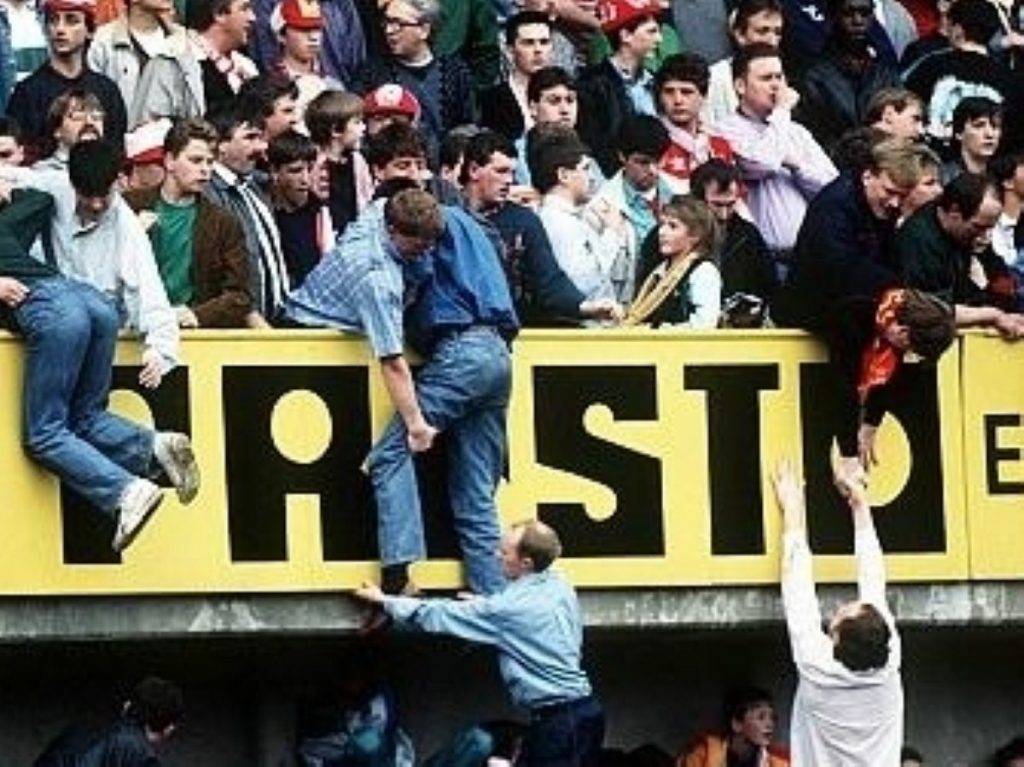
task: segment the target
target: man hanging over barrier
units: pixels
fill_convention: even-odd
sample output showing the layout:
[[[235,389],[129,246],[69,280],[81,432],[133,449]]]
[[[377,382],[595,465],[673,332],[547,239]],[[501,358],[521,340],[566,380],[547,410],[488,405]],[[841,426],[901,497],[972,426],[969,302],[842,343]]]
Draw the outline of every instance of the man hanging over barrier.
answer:
[[[120,318],[114,298],[85,282],[63,277],[51,263],[40,262],[28,255],[28,248],[49,225],[54,204],[49,194],[31,190],[6,191],[10,199],[0,210],[0,322],[25,336],[23,437],[26,451],[117,524],[112,546],[118,553],[131,544],[162,500],[162,490],[148,478],[161,468],[176,487],[181,502],[189,503],[199,491],[199,476],[188,437],[183,434],[155,432],[106,411]],[[163,374],[162,366],[145,358],[139,380],[147,389],[158,386]]]

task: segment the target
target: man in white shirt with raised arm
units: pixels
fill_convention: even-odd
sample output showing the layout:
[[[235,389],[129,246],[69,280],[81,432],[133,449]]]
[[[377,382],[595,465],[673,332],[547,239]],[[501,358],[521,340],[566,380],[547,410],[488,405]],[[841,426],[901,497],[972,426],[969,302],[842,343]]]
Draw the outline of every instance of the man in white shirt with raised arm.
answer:
[[[895,767],[899,764],[903,734],[904,698],[901,677],[901,641],[886,600],[884,563],[863,481],[837,470],[835,484],[850,505],[854,529],[854,547],[857,564],[858,598],[839,607],[823,631],[822,616],[814,585],[811,553],[807,540],[803,486],[789,462],[781,462],[773,478],[776,495],[783,517],[782,596],[792,651],[799,678],[791,715],[790,749],[792,767]]]

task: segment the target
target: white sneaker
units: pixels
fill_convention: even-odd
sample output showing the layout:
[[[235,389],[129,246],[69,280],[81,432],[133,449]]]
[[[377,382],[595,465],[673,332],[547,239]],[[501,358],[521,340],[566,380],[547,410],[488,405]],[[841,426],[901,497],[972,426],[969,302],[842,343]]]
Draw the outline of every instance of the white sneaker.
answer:
[[[116,531],[112,543],[112,548],[116,553],[120,553],[131,544],[141,531],[163,499],[162,489],[147,479],[135,478],[123,491],[119,504],[119,513]]]
[[[155,435],[153,451],[154,456],[175,488],[180,502],[186,505],[195,499],[200,487],[200,474],[189,437],[184,434],[171,432],[159,432]]]

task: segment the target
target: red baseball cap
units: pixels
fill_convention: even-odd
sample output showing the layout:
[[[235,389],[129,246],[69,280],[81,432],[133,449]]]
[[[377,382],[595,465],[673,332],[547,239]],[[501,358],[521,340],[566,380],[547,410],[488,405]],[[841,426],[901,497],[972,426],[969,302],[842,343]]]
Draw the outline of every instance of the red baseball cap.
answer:
[[[662,4],[660,0],[599,0],[597,7],[597,14],[602,31],[607,32],[614,31],[636,20],[657,15],[662,11]]]
[[[281,0],[273,9],[269,21],[272,30],[278,35],[286,27],[303,30],[315,30],[322,29],[324,24],[318,0]]]
[[[43,4],[43,10],[57,12],[78,11],[90,16],[95,16],[96,10],[96,0],[46,0]]]
[[[420,118],[421,108],[419,102],[413,93],[396,83],[388,83],[380,86],[368,94],[364,99],[364,116],[370,116],[388,114],[401,114],[407,116],[414,122]]]

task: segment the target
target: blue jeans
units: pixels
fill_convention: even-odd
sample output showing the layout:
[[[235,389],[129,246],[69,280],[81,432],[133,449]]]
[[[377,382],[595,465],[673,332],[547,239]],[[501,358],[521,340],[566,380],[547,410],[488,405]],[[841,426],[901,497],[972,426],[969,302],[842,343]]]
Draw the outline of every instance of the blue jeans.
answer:
[[[524,745],[524,755],[520,763],[524,767],[597,767],[605,732],[605,717],[602,705],[593,696],[572,702],[547,707],[531,711],[531,721]]]
[[[500,537],[494,494],[504,466],[506,434],[506,413],[511,385],[510,360],[507,345],[494,328],[478,326],[444,337],[416,378],[417,399],[428,423],[447,433],[449,444],[447,481],[455,528],[463,555],[469,587],[477,593],[488,594],[501,590],[506,585],[496,555]],[[425,559],[426,553],[421,506],[414,465],[403,420],[396,414],[367,458],[378,507],[378,537],[382,565],[392,565]]]
[[[90,285],[62,278],[49,278],[31,284],[29,296],[15,311],[15,319],[25,339],[26,355],[23,385],[23,443],[28,453],[101,511],[114,517],[121,494],[132,479],[147,472],[152,458],[154,432],[106,411],[111,380],[115,346],[120,320],[112,301]]]

